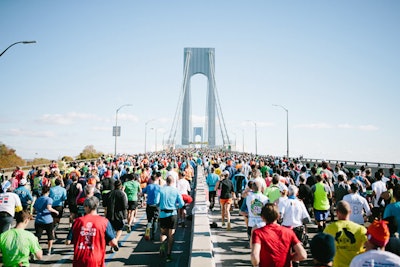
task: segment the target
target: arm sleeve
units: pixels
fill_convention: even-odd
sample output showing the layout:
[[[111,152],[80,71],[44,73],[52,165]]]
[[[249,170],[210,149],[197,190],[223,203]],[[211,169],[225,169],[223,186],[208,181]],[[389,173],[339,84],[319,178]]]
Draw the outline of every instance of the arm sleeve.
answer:
[[[247,203],[246,198],[247,200],[247,196],[242,203],[241,208],[240,206],[240,211],[245,212],[249,213],[248,212]]]
[[[73,232],[74,224],[73,222],[72,226],[69,231],[66,239],[72,242],[73,236]]]
[[[115,236],[114,231],[110,222],[108,220],[107,222],[106,230],[105,235],[107,243],[108,242],[115,238]]]

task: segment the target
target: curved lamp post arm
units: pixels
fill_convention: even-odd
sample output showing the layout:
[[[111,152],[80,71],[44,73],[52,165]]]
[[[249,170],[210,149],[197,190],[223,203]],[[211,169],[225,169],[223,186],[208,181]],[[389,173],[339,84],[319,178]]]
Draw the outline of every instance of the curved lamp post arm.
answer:
[[[18,41],[20,42],[16,42],[7,47],[0,55],[0,57],[10,48],[15,45],[20,43],[25,44],[29,44],[36,43],[36,41]]]
[[[144,153],[148,152],[147,151],[147,125],[151,122],[155,121],[157,119],[151,119],[145,122],[145,144]]]
[[[286,119],[287,141],[286,139],[287,143],[287,159],[289,159],[289,126],[288,113],[289,113],[288,109],[281,105],[275,104],[273,104],[273,106],[280,107],[284,110],[285,110],[286,114]]]
[[[114,151],[114,155],[118,154],[117,153],[117,135],[118,119],[118,114],[119,110],[126,106],[132,106],[132,104],[125,104],[121,106],[116,110],[115,127],[115,140]]]

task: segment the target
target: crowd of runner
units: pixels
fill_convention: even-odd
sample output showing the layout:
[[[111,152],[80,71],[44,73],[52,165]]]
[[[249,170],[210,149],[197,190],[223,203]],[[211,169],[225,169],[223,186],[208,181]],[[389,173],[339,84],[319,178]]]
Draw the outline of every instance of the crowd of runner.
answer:
[[[154,240],[159,227],[160,253],[168,262],[172,260],[171,253],[174,241],[174,234],[177,227],[185,227],[187,218],[186,209],[192,203],[198,168],[204,169],[206,183],[208,187],[209,209],[214,211],[216,202],[220,203],[221,225],[228,231],[233,231],[230,212],[236,208],[246,222],[251,263],[255,266],[297,266],[308,256],[304,248],[309,242],[316,266],[350,266],[353,260],[366,263],[372,256],[386,266],[399,266],[399,238],[400,226],[395,223],[400,220],[400,179],[392,168],[386,178],[383,168],[373,173],[370,168],[348,169],[343,163],[332,166],[326,162],[316,164],[304,163],[300,160],[269,156],[255,156],[250,154],[211,150],[196,149],[133,155],[107,156],[92,161],[67,163],[53,161],[48,167],[34,167],[25,172],[18,167],[8,179],[2,178],[0,198],[0,245],[4,266],[28,266],[30,260],[42,258],[44,250],[48,256],[55,252],[52,245],[57,236],[58,225],[67,207],[69,213],[70,228],[66,243],[74,245],[74,266],[104,266],[106,246],[113,252],[118,252],[123,231],[130,232],[136,221],[137,208],[146,209],[147,223],[145,239]],[[317,224],[319,233],[313,240],[309,240],[306,225],[313,221]],[[43,250],[38,242],[45,230],[47,238],[47,247]],[[35,221],[34,234],[24,229],[33,217]],[[104,215],[98,215],[100,205],[104,210]],[[15,219],[16,227],[11,229]]]

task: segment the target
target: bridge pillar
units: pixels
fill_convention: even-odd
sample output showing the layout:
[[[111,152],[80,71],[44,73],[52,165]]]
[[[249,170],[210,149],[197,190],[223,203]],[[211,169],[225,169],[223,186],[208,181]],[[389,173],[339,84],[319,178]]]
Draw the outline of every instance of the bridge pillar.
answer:
[[[191,103],[190,78],[196,74],[202,74],[206,76],[208,80],[207,103],[207,136],[208,146],[213,147],[215,146],[215,116],[216,110],[215,87],[215,80],[214,76],[215,70],[214,64],[215,60],[215,48],[184,48],[184,70],[185,74],[184,81],[184,93],[182,113],[182,145],[189,145],[190,140],[191,118]]]

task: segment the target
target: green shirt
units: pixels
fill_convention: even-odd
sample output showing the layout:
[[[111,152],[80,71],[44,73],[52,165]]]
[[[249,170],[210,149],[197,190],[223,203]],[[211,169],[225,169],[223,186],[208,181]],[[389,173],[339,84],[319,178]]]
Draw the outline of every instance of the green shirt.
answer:
[[[138,199],[138,194],[140,190],[140,183],[132,180],[133,181],[128,181],[123,184],[124,188],[124,192],[126,193],[128,201],[137,201]]]
[[[327,195],[328,192],[325,191],[325,187],[323,183],[321,182],[319,182],[314,185],[315,186],[314,197],[314,203],[313,207],[317,210],[325,211],[330,209],[329,199]]]
[[[265,194],[269,199],[270,203],[274,203],[281,195],[280,189],[278,185],[274,185],[272,183],[269,187],[268,186],[264,192],[264,196]]]
[[[24,266],[29,266],[29,255],[30,253],[34,254],[41,249],[37,237],[32,233],[23,229],[18,229],[14,228],[5,232],[0,235],[0,250],[3,255],[3,262],[4,266],[19,266],[20,262]]]

